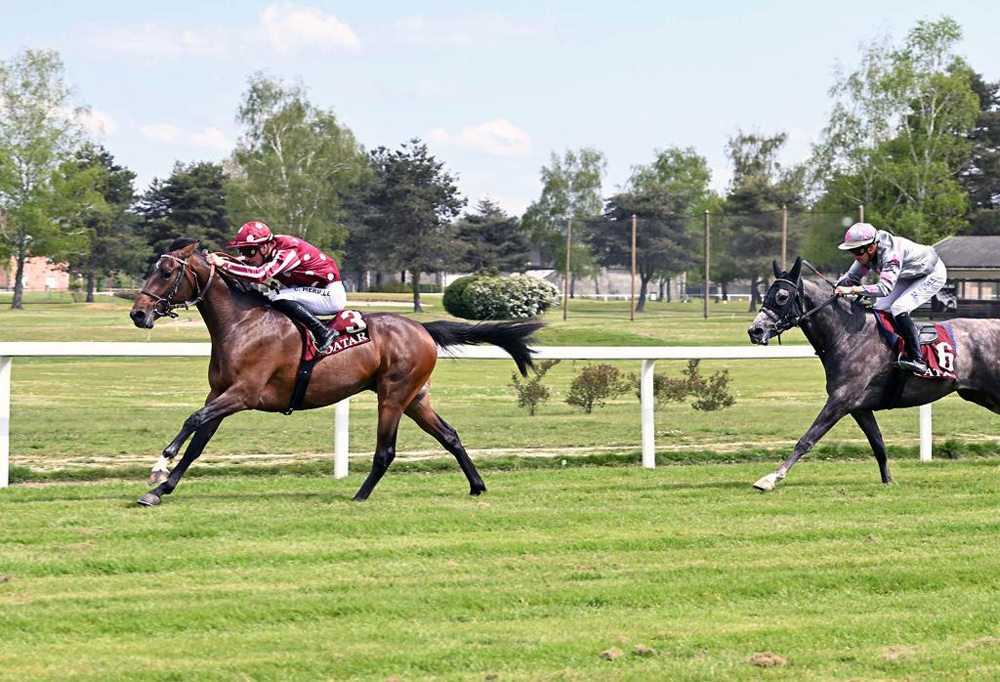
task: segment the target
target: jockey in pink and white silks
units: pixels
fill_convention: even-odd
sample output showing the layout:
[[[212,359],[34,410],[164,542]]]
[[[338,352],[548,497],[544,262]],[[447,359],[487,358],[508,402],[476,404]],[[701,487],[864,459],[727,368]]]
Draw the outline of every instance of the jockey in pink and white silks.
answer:
[[[332,258],[304,240],[286,235],[274,235],[265,223],[251,220],[240,227],[236,238],[227,245],[240,249],[242,263],[230,261],[215,254],[209,254],[209,261],[222,270],[236,277],[260,283],[273,278],[281,287],[270,295],[272,306],[304,324],[313,336],[319,352],[324,353],[329,350],[338,334],[317,319],[315,315],[333,315],[343,310],[346,304],[346,293],[337,267]]]
[[[922,359],[917,328],[910,315],[913,310],[930,300],[946,284],[947,274],[945,266],[933,247],[919,244],[876,228],[867,223],[856,223],[848,229],[843,243],[838,248],[849,252],[856,259],[846,274],[838,280],[835,292],[840,295],[859,295],[875,298],[874,308],[891,314],[905,343],[906,359],[900,360],[899,366],[916,374],[924,374],[928,367]],[[880,275],[876,284],[861,284],[862,279],[871,269]]]

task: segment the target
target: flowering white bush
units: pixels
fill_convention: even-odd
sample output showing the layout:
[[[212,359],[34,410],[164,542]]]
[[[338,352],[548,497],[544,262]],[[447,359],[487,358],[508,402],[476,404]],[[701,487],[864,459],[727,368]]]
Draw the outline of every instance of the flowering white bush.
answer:
[[[547,281],[527,275],[514,275],[510,277],[476,277],[466,285],[461,294],[463,306],[472,319],[499,319],[528,318],[537,316],[556,303],[560,297],[558,289]]]

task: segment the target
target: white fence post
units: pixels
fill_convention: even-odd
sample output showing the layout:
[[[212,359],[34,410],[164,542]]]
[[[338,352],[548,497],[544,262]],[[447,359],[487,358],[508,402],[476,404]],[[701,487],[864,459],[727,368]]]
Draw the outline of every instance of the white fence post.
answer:
[[[655,468],[656,463],[655,456],[655,443],[654,410],[655,399],[653,385],[655,360],[643,359],[640,380],[641,412],[642,420],[642,467],[647,468]]]
[[[9,483],[9,437],[12,357],[0,357],[0,488],[8,487]]]
[[[920,457],[921,461],[932,461],[932,405],[929,403],[920,406],[919,411]]]
[[[349,435],[349,416],[350,398],[345,398],[335,405],[335,442],[334,465],[334,477],[338,479],[346,477],[348,473]]]

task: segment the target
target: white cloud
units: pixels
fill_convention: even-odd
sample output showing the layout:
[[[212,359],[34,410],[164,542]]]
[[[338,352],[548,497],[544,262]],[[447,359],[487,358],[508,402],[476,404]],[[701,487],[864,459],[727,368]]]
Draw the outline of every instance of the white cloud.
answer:
[[[429,130],[426,137],[433,142],[450,145],[498,156],[526,156],[531,154],[531,141],[528,134],[502,117],[473,126],[465,126],[455,135],[450,134],[443,128],[439,127]]]
[[[197,132],[190,132],[178,126],[164,123],[139,126],[139,131],[143,137],[154,142],[171,145],[179,145],[184,144],[213,150],[230,151],[235,146],[220,129],[213,126],[206,127]]]
[[[290,3],[269,5],[260,15],[260,26],[270,43],[283,53],[295,52],[303,48],[315,47],[322,51],[340,50],[345,49],[353,50],[360,47],[360,41],[349,25],[332,15],[325,14],[316,8],[298,6]]]
[[[142,136],[153,141],[167,143],[179,142],[186,136],[185,132],[178,127],[170,124],[153,124],[140,126],[140,132]]]
[[[82,127],[88,132],[95,135],[112,134],[116,133],[119,129],[117,122],[107,114],[99,110],[90,108],[77,115],[77,119]]]
[[[305,7],[286,2],[270,4],[260,13],[256,24],[234,25],[172,26],[149,22],[138,24],[94,27],[87,36],[86,42],[97,49],[118,53],[151,56],[175,56],[242,55],[249,43],[256,53],[267,52],[289,54],[312,49],[327,52],[335,50],[353,50],[360,47],[360,41],[350,26],[336,17],[311,7]]]
[[[197,146],[202,147],[227,151],[233,149],[234,146],[217,127],[207,127],[200,132],[193,135],[191,139]]]
[[[87,42],[97,48],[119,53],[145,55],[167,56],[221,54],[226,51],[229,40],[229,31],[215,27],[207,27],[199,29],[182,28],[165,26],[153,23],[145,23],[140,25],[106,27],[97,29],[88,36]]]
[[[552,25],[546,22],[518,23],[498,14],[470,14],[452,16],[430,17],[415,15],[406,17],[383,27],[382,31],[391,42],[422,46],[459,46],[481,44],[485,41],[499,39],[520,39],[530,37],[537,37],[552,31]]]

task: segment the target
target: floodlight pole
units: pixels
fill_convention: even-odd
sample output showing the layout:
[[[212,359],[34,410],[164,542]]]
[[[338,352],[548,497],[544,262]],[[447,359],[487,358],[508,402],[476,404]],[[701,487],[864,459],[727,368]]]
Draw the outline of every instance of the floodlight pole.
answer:
[[[863,222],[865,221],[864,212],[864,205],[862,204],[860,205],[859,206],[859,222]]]
[[[563,313],[563,320],[567,320],[567,315],[569,292],[569,282],[571,261],[570,257],[571,247],[571,238],[572,222],[571,218],[567,218],[566,223],[566,250],[565,265],[564,288]]]
[[[710,223],[709,210],[704,211],[704,231],[705,253],[704,297],[704,310],[703,315],[706,320],[709,316],[709,298],[710,276]]]
[[[782,234],[781,255],[782,271],[787,271],[787,243],[788,221],[788,212],[787,205],[783,205],[782,210]]]
[[[631,268],[630,291],[630,321],[634,321],[635,303],[635,288],[636,266],[636,246],[637,218],[636,214],[632,214],[631,219]]]

